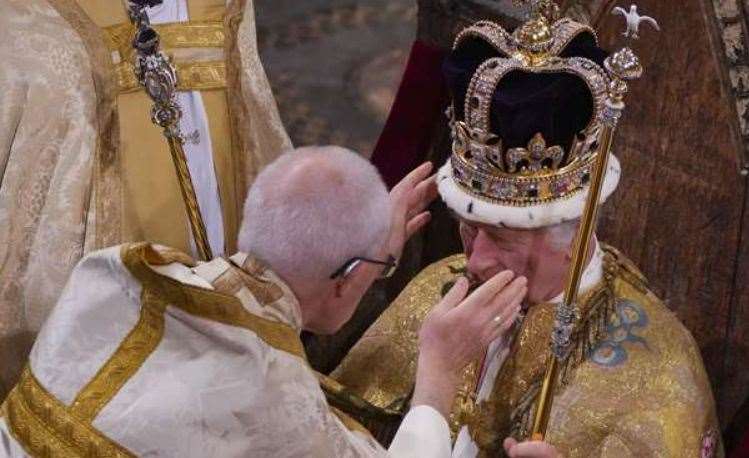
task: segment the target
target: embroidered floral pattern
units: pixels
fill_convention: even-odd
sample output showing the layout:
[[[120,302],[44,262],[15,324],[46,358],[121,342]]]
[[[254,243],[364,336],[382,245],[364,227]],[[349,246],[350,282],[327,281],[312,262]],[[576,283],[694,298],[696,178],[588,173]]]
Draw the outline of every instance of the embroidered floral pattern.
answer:
[[[624,363],[628,356],[627,351],[623,344],[627,342],[640,344],[648,348],[646,340],[634,333],[635,328],[642,328],[648,325],[648,317],[640,305],[628,300],[620,300],[616,302],[615,311],[610,318],[605,337],[592,351],[590,358],[594,363],[608,367],[615,367]]]

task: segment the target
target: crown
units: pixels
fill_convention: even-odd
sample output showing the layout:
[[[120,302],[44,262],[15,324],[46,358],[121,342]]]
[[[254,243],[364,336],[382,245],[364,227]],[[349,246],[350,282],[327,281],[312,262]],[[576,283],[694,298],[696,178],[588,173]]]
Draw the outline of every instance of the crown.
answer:
[[[480,21],[463,30],[456,38],[453,49],[457,49],[469,40],[476,39],[489,44],[499,55],[484,60],[472,75],[463,103],[463,117],[459,120],[454,104],[448,111],[453,142],[451,162],[453,178],[461,188],[480,199],[509,206],[529,206],[566,198],[583,190],[588,183],[598,151],[598,140],[601,128],[601,115],[606,108],[607,92],[611,79],[605,69],[593,61],[584,57],[563,57],[564,52],[573,40],[582,34],[589,34],[597,45],[597,38],[593,29],[568,18],[557,19],[558,11],[552,1],[538,2],[529,20],[510,33],[492,21]],[[592,103],[592,114],[587,125],[575,135],[571,145],[549,144],[541,132],[533,134],[525,146],[505,147],[503,140],[491,131],[491,110],[493,98],[502,80],[515,71],[530,74],[569,74],[584,82]]]

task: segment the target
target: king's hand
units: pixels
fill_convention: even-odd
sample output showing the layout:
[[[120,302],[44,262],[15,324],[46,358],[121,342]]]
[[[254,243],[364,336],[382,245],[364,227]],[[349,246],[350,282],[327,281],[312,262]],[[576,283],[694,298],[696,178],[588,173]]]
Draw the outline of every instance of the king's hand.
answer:
[[[562,458],[562,456],[550,443],[539,441],[528,441],[519,443],[514,439],[510,437],[505,440],[503,445],[506,453],[510,458]]]

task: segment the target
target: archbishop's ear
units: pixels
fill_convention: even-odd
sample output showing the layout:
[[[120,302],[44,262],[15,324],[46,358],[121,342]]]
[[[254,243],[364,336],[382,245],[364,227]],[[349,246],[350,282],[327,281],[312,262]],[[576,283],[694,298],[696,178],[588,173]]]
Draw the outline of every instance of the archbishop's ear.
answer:
[[[349,293],[351,289],[357,290],[361,288],[361,284],[367,281],[368,274],[366,263],[358,262],[346,272],[345,276],[341,276],[335,279],[335,297],[338,298],[342,297]],[[369,285],[365,285],[365,289],[369,287]]]
[[[345,292],[348,287],[349,283],[345,277],[339,277],[335,279],[334,297],[337,299],[343,297]]]

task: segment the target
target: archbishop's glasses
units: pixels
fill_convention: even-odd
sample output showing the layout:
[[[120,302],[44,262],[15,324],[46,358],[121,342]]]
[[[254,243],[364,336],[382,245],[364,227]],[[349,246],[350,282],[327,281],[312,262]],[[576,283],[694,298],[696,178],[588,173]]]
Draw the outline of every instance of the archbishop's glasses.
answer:
[[[330,276],[330,279],[342,278],[346,278],[359,264],[363,262],[380,265],[384,266],[382,273],[380,274],[380,278],[388,278],[392,276],[397,268],[398,264],[396,258],[390,254],[385,261],[371,259],[364,257],[354,257],[348,260]]]

